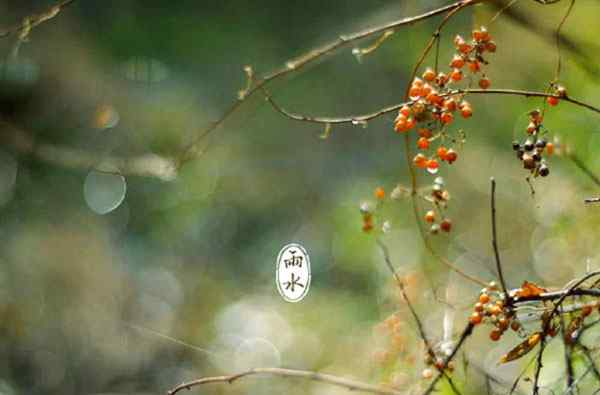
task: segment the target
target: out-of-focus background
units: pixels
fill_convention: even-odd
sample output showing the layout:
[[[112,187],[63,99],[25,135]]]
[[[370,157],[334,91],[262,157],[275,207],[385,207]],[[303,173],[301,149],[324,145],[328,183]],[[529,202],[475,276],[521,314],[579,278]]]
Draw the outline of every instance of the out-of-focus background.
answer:
[[[421,387],[422,353],[413,322],[406,316],[402,353],[381,362],[390,338],[376,329],[378,323],[397,310],[404,311],[372,237],[361,232],[360,202],[372,200],[374,187],[408,185],[403,139],[392,131],[392,114],[365,125],[334,127],[329,138],[321,140],[322,128],[282,118],[258,94],[200,145],[203,153],[175,172],[160,160],[174,157],[233,102],[246,83],[243,67],[250,64],[258,76],[342,34],[432,9],[446,2],[367,0],[291,2],[108,0],[75,2],[54,19],[32,29],[27,41],[19,43],[15,34],[0,40],[0,115],[2,139],[0,163],[0,394],[159,394],[185,380],[264,366],[280,366],[323,371],[408,390]],[[442,172],[452,195],[449,213],[455,219],[453,233],[435,238],[434,247],[470,274],[486,281],[494,279],[490,241],[489,176],[498,181],[499,242],[509,285],[517,286],[526,279],[548,287],[559,286],[587,270],[600,267],[597,231],[600,207],[584,206],[583,199],[598,193],[598,187],[567,158],[551,158],[551,176],[534,182],[535,196],[525,181],[526,174],[510,147],[515,135],[522,137],[529,111],[541,101],[512,96],[471,96],[474,118],[456,123],[468,136],[458,162]],[[401,101],[410,71],[439,19],[432,19],[398,31],[375,52],[357,61],[350,46],[271,86],[274,97],[289,110],[315,115],[342,115],[368,112]],[[446,316],[446,335],[460,330],[480,287],[450,273],[423,250],[409,199],[387,204],[384,212],[392,227],[383,237],[401,274],[410,280],[409,291],[432,339],[441,340]],[[522,0],[511,9],[527,19],[524,25],[504,15],[488,26],[499,47],[487,70],[494,87],[543,90],[553,77],[556,61],[553,33],[569,2],[545,6]],[[593,0],[579,0],[562,31],[584,51],[584,57],[563,48],[562,82],[574,98],[600,104],[598,43],[600,6]],[[562,139],[593,172],[599,173],[600,116],[563,102],[546,114],[546,128]],[[312,260],[312,287],[301,303],[286,303],[275,287],[276,253],[290,241],[304,244]],[[197,393],[334,394],[346,392],[326,384],[277,379],[250,379],[236,384],[201,388]],[[481,329],[464,349],[474,371],[489,371],[500,381],[511,381],[522,363],[497,367],[498,358],[519,340],[511,334],[492,346]],[[484,5],[465,10],[448,24],[440,45],[441,65],[451,58],[453,36],[488,22],[497,9]],[[51,1],[0,1],[0,25],[10,27],[52,5]],[[160,166],[159,177],[113,174],[102,170],[108,163],[124,156]],[[555,357],[543,374],[542,383],[550,387],[563,371],[561,350],[548,349]],[[484,382],[472,378],[464,391],[477,394]]]

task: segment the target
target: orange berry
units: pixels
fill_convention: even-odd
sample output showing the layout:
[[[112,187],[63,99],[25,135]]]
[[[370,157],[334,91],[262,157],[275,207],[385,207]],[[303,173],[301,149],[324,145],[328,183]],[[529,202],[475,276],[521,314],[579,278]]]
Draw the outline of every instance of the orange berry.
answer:
[[[473,325],[477,325],[481,323],[482,321],[482,315],[477,312],[473,312],[469,318],[469,322]]]
[[[482,89],[488,89],[491,85],[491,80],[488,78],[484,76],[479,81],[479,87]]]
[[[413,85],[412,85],[409,91],[409,96],[413,98],[415,98],[421,96],[421,87],[420,87]]]
[[[423,80],[419,79],[421,78],[415,77],[412,83],[414,86],[421,87],[423,86]]]
[[[420,128],[418,131],[419,136],[422,137],[427,138],[431,138],[432,136],[432,132],[430,129],[426,128]]]
[[[481,30],[477,29],[476,29],[472,31],[472,35],[473,39],[477,41],[481,41],[483,37],[483,34]]]
[[[413,163],[419,168],[426,168],[427,166],[428,159],[422,154],[421,153],[417,153],[413,159]]]
[[[461,114],[463,118],[467,118],[471,117],[473,112],[471,107],[467,105],[468,106],[463,106],[461,109]]]
[[[429,148],[430,143],[428,139],[424,137],[420,137],[417,141],[417,147],[422,150],[425,150]]]
[[[554,151],[554,144],[551,142],[547,142],[545,149],[548,156],[553,155]]]
[[[496,329],[495,329],[491,331],[490,335],[490,339],[493,341],[498,341],[501,337],[502,333],[500,330]]]
[[[547,103],[551,106],[555,106],[559,104],[559,98],[554,96],[549,96],[547,99]]]
[[[481,302],[477,302],[474,307],[474,310],[477,312],[483,312],[484,310],[484,306]]]
[[[442,123],[447,124],[451,123],[454,119],[454,116],[449,112],[443,112],[441,116],[441,119]]]
[[[429,223],[433,223],[435,220],[435,213],[433,210],[429,210],[425,215],[425,221]]]
[[[461,80],[462,78],[462,72],[460,69],[456,69],[456,68],[450,73],[450,77],[452,81],[457,82]]]
[[[431,92],[432,90],[432,86],[427,83],[426,83],[422,86],[421,91],[421,96],[427,97]]]
[[[519,322],[514,320],[513,319],[510,326],[512,330],[516,332],[517,331],[519,330],[521,326]]]
[[[443,98],[439,96],[437,90],[432,90],[426,97],[426,99],[429,103],[434,104],[439,104],[441,100],[442,102],[443,100]]]
[[[397,119],[395,124],[394,127],[395,131],[398,133],[406,132],[408,130],[407,127],[407,121],[405,117],[403,115],[402,118]]]
[[[501,307],[497,305],[492,305],[489,310],[490,314],[494,315],[498,315],[502,313],[502,309]]]
[[[440,224],[440,228],[445,232],[450,232],[452,227],[452,223],[449,219],[445,218]]]
[[[496,51],[497,47],[495,42],[491,41],[487,41],[485,45],[485,50],[491,53],[497,52]]]
[[[383,188],[381,187],[377,187],[374,192],[374,194],[376,198],[381,200],[384,199],[385,195],[385,192]]]
[[[474,73],[476,73],[480,71],[481,67],[480,62],[476,60],[475,61],[469,62],[469,70]]]
[[[465,63],[464,59],[459,55],[457,54],[455,54],[449,66],[456,69],[459,69],[463,67]]]
[[[408,131],[416,126],[416,120],[412,117],[411,117],[406,120],[406,127]]]
[[[411,108],[407,105],[405,105],[400,108],[399,113],[405,116],[405,117],[409,117],[411,114]]]
[[[458,44],[458,49],[461,53],[466,54],[470,52],[473,48],[474,47],[470,44],[465,42]]]
[[[439,72],[436,78],[436,83],[441,86],[445,85],[448,81],[449,79],[448,75],[442,72]]]
[[[445,100],[443,104],[445,110],[454,112],[457,108],[457,104],[456,101],[452,98],[448,98],[450,99]]]
[[[427,68],[423,74],[422,76],[425,81],[429,81],[430,82],[434,80],[436,76],[436,75],[433,69],[429,68]]]
[[[437,150],[437,156],[442,160],[446,160],[446,158],[448,150],[446,147],[442,146],[439,146]]]
[[[434,159],[430,159],[429,161],[428,159],[426,166],[428,170],[437,170],[439,167],[439,163],[438,161]]]
[[[489,294],[483,293],[479,296],[479,302],[484,304],[489,302],[490,300]]]
[[[491,38],[489,33],[486,28],[487,27],[481,26],[480,30],[481,38],[480,40],[483,41],[487,41]]]
[[[363,224],[362,230],[367,233],[371,231],[373,229],[373,225],[371,221],[369,220],[365,220]]]

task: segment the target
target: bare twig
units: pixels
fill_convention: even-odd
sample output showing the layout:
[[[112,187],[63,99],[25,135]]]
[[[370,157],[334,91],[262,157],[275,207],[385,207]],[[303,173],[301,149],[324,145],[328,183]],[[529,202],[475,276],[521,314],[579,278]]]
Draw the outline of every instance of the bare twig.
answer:
[[[456,2],[430,11],[422,14],[397,20],[389,23],[377,26],[358,32],[345,35],[340,35],[336,40],[308,52],[297,59],[286,62],[285,66],[255,80],[255,86],[247,91],[244,97],[232,104],[219,119],[207,128],[198,134],[196,138],[186,147],[178,159],[178,167],[186,163],[195,157],[197,149],[198,143],[210,134],[220,126],[250,97],[261,91],[260,87],[265,87],[272,82],[292,73],[296,72],[326,55],[330,54],[343,47],[351,43],[404,26],[409,25],[440,15],[467,4],[472,5],[482,0],[461,0]]]
[[[399,110],[403,105],[411,105],[414,101],[408,101],[384,107],[376,111],[364,114],[338,117],[322,117],[300,114],[289,111],[277,103],[269,93],[263,90],[267,101],[272,105],[275,110],[284,116],[295,121],[324,124],[360,124]],[[558,97],[549,93],[534,91],[511,89],[472,89],[457,89],[439,96],[444,97],[466,94],[501,95],[506,95],[528,97]],[[562,100],[598,113],[600,113],[600,108],[570,97],[561,97]]]
[[[504,278],[497,242],[496,210],[495,197],[496,183],[494,178],[492,176],[491,180],[491,210],[492,232],[492,244],[494,252],[496,266],[497,272],[501,286],[505,296],[508,296],[507,291],[506,283]]]
[[[7,122],[0,122],[0,142],[20,155],[32,157],[37,160],[72,169],[94,169],[102,172],[138,176],[155,177],[165,181],[171,180],[176,177],[177,171],[174,160],[153,154],[146,154],[128,157],[107,156],[97,152],[46,143],[39,142],[29,133]]]
[[[4,38],[16,33],[26,36],[30,33],[31,30],[39,25],[56,17],[62,10],[76,1],[77,0],[63,0],[52,6],[43,12],[25,17],[22,23],[16,25],[6,29],[0,30],[0,38]]]
[[[376,242],[383,256],[386,266],[394,278],[401,292],[403,298],[409,309],[417,328],[419,335],[424,343],[427,353],[434,361],[436,357],[431,344],[428,338],[421,320],[407,294],[403,283],[392,263],[388,247],[377,237]],[[444,367],[437,367],[440,376],[445,376],[447,379],[452,389],[455,393],[460,394],[450,377],[446,375]]]
[[[571,0],[569,5],[565,14],[561,20],[556,30],[556,39],[557,59],[557,63],[554,81],[556,82],[559,80],[561,69],[561,61],[562,63],[561,54],[561,45],[560,47],[561,39],[561,30],[563,26],[571,12],[575,4],[575,0]]]
[[[398,391],[332,375],[312,371],[278,368],[254,368],[241,373],[231,375],[208,377],[201,378],[196,380],[181,384],[167,392],[167,395],[174,395],[180,391],[186,389],[188,390],[194,387],[211,383],[231,383],[245,377],[252,376],[275,376],[287,378],[298,378],[326,383],[346,388],[349,390],[384,395],[401,395],[403,392]]]

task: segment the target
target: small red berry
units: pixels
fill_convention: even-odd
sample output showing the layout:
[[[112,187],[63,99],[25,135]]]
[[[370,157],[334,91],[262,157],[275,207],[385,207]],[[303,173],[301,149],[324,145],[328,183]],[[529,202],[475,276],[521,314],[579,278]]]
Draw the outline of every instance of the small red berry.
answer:
[[[551,106],[555,106],[559,104],[559,98],[554,96],[549,96],[547,99],[547,103]]]
[[[479,61],[476,60],[469,63],[469,70],[474,73],[476,73],[480,71],[481,70],[481,66]]]
[[[451,164],[455,161],[456,161],[458,156],[456,152],[453,149],[449,149],[446,154],[445,158],[448,163]]]
[[[488,41],[485,45],[485,50],[491,53],[495,53],[497,48],[496,43],[493,41]]]
[[[416,166],[420,168],[424,168],[428,166],[427,165],[428,160],[423,154],[419,153],[418,154],[417,153],[413,159],[413,162]]]
[[[452,224],[450,220],[448,219],[444,219],[440,224],[441,229],[445,232],[450,232],[451,230]]]
[[[417,147],[422,150],[425,150],[429,148],[430,144],[429,140],[428,139],[424,137],[420,137],[417,141]]]
[[[437,171],[437,170],[439,167],[439,163],[437,160],[433,159],[429,159],[427,162],[427,169],[431,171]]]
[[[375,197],[380,200],[384,199],[385,197],[385,190],[381,187],[377,187],[374,192]]]
[[[399,113],[405,116],[405,117],[409,117],[411,113],[411,110],[409,106],[407,105],[405,105],[400,108]]]
[[[463,118],[467,118],[471,117],[473,112],[471,107],[468,105],[461,107],[461,114]]]
[[[427,139],[432,137],[432,132],[430,129],[426,128],[420,128],[418,131],[419,136],[422,137],[427,138]]]
[[[439,148],[438,146],[437,153],[438,157],[442,160],[446,160],[446,158],[448,150],[446,147],[442,146],[440,146]]]
[[[429,68],[427,68],[423,74],[422,76],[425,81],[429,81],[430,82],[434,80],[436,76],[436,75],[433,69]]]
[[[455,54],[450,64],[450,67],[459,69],[463,67],[465,63],[463,57],[457,54]]]
[[[482,321],[482,316],[478,312],[474,312],[469,318],[469,322],[473,325],[477,325],[481,323]]]
[[[435,220],[435,213],[433,210],[429,210],[425,215],[425,221],[429,223],[433,223]]]
[[[461,70],[456,68],[450,73],[450,77],[452,81],[457,82],[461,80],[463,75]]]
[[[441,116],[441,119],[442,123],[446,124],[450,124],[453,121],[454,117],[451,112],[443,112]]]
[[[488,89],[491,85],[491,81],[489,78],[484,76],[479,81],[479,87],[482,89]]]
[[[457,108],[457,104],[456,101],[452,98],[448,98],[450,99],[445,100],[443,104],[445,110],[454,112]]]
[[[490,339],[493,341],[498,341],[501,337],[502,333],[500,330],[496,329],[495,329],[491,331],[490,335]]]

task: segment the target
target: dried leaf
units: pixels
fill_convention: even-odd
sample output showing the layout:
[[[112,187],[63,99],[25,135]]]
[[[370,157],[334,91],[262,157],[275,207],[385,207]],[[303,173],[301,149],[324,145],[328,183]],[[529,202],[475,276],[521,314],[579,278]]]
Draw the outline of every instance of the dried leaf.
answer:
[[[580,332],[579,329],[581,329],[584,320],[582,316],[577,316],[571,320],[565,331],[564,337],[566,342],[570,344],[574,344],[579,336]]]
[[[503,363],[509,362],[520,358],[532,350],[540,341],[542,336],[541,332],[536,332],[528,337],[528,338],[503,356],[501,358],[500,362]]]
[[[547,292],[547,290],[543,288],[540,287],[534,283],[526,281],[524,281],[520,289],[516,292],[516,296],[519,297],[535,297],[540,295],[543,293]]]

